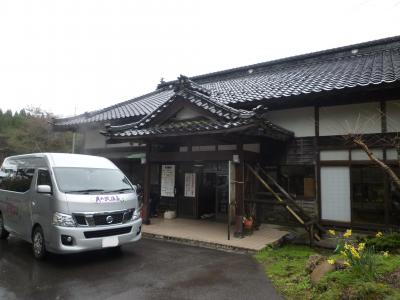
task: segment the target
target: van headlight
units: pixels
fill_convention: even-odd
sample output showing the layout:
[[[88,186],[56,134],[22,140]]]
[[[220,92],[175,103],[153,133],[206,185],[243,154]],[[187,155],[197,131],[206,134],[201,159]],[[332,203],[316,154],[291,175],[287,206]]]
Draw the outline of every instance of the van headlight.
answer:
[[[135,209],[135,210],[132,217],[132,221],[135,221],[141,218],[141,208],[139,208]]]
[[[76,223],[71,215],[59,213],[57,211],[53,216],[53,225],[65,227],[76,227]]]

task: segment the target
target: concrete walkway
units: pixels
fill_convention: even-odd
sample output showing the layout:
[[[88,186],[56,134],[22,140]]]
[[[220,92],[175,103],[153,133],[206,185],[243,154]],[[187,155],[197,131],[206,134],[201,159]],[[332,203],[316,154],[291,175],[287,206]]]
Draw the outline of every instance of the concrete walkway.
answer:
[[[205,247],[218,249],[231,250],[248,251],[252,252],[261,250],[268,245],[274,245],[280,242],[289,232],[277,229],[270,225],[265,224],[261,225],[259,230],[254,231],[252,235],[241,238],[237,238],[233,237],[234,227],[231,227],[231,239],[227,240],[227,224],[214,222],[209,220],[200,220],[180,219],[166,220],[162,218],[153,218],[150,225],[144,225],[142,231],[144,236],[147,237],[172,240]]]

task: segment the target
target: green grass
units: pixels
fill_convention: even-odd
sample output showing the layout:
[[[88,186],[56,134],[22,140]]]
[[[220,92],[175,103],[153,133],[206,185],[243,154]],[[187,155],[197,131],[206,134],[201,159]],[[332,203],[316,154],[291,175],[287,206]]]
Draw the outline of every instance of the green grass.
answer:
[[[287,246],[277,249],[267,248],[255,255],[256,259],[265,266],[267,274],[271,279],[276,288],[285,296],[290,299],[311,299],[311,284],[309,276],[305,270],[305,264],[307,261],[309,256],[315,253],[313,250],[305,246]]]
[[[255,255],[256,260],[264,265],[266,273],[280,293],[288,299],[339,299],[343,298],[348,299],[400,299],[400,289],[396,289],[385,282],[385,276],[400,267],[400,255],[391,255],[386,258],[379,256],[377,266],[377,279],[369,281],[361,278],[356,274],[350,270],[333,271],[325,275],[321,280],[317,286],[312,286],[310,280],[310,276],[304,269],[310,255],[319,253],[318,252],[306,246],[292,245],[287,245],[277,249],[266,248]],[[334,257],[338,257],[330,252],[323,251],[323,255]]]

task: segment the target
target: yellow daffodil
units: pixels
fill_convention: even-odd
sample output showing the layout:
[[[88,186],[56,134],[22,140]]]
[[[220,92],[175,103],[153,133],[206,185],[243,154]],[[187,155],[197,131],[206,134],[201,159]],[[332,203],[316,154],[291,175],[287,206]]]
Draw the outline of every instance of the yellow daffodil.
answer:
[[[358,253],[354,253],[354,258],[359,260],[360,259],[360,255]]]
[[[349,265],[350,267],[350,263],[348,261],[344,261],[344,263],[343,264],[348,267]]]
[[[379,232],[376,233],[375,237],[379,238],[383,236],[383,233],[379,231]]]
[[[333,259],[328,259],[327,261],[330,265],[334,265],[335,264],[335,260]]]
[[[383,254],[384,257],[388,257],[389,256],[389,252],[388,251],[384,251]]]
[[[344,251],[339,252],[344,256],[347,257],[347,253]]]
[[[346,231],[343,235],[344,238],[348,238],[352,235],[352,231],[353,230],[350,229],[346,230]]]
[[[358,248],[358,250],[359,252],[364,250],[365,248],[365,243],[359,243]]]
[[[331,236],[335,236],[336,234],[335,230],[331,230],[333,229],[329,230],[328,231],[328,232]]]
[[[357,259],[360,259],[360,256],[358,252],[353,248],[351,252],[352,252],[352,256]]]
[[[349,250],[350,250],[351,246],[350,244],[346,243],[345,242],[344,249]]]

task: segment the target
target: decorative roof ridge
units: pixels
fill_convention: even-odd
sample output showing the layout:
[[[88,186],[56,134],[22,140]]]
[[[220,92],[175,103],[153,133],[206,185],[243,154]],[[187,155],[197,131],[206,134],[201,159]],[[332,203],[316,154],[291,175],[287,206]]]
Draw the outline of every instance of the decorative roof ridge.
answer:
[[[211,91],[208,89],[196,83],[190,79],[186,76],[182,75],[180,75],[174,85],[174,91],[177,92],[185,90],[189,90],[198,92],[205,95],[209,97],[211,96]]]
[[[237,109],[221,102],[215,100],[211,98],[211,91],[203,87],[189,79],[188,77],[182,75],[178,78],[183,78],[187,83],[187,85],[183,85],[184,89],[174,89],[177,95],[185,96],[186,93],[194,95],[206,101],[210,104],[221,109],[227,110],[227,111],[240,117],[251,116],[255,114],[251,111],[241,109]],[[188,84],[191,88],[186,88]],[[201,90],[198,89],[199,86]]]
[[[304,60],[316,59],[324,57],[324,60],[333,59],[363,55],[374,52],[386,50],[397,49],[400,47],[400,35],[391,37],[359,43],[343,46],[297,55],[272,60],[264,62],[218,71],[190,77],[190,80],[203,84],[218,80],[231,79],[235,77],[239,77],[244,74],[253,74],[254,70],[279,65],[285,65],[289,63],[305,63]],[[163,82],[158,85],[157,88],[173,85],[178,81],[173,80],[171,81]],[[330,56],[329,55],[345,54],[341,56]],[[344,52],[346,51],[350,51],[350,53],[346,54]],[[392,48],[388,46],[392,44]],[[362,50],[361,54],[358,50]],[[357,52],[352,53],[353,50]]]
[[[193,97],[201,101],[207,102],[209,105],[221,110],[225,111],[225,113],[219,116],[228,120],[237,119],[244,119],[249,118],[257,114],[256,110],[251,111],[233,108],[220,102],[216,101],[211,98],[211,91],[195,83],[187,77],[181,74],[177,82],[174,86],[174,93],[167,101],[152,112],[139,120],[128,124],[111,126],[110,124],[106,124],[106,131],[108,132],[112,132],[131,129],[136,129],[143,127],[153,119],[156,115],[161,113],[165,109],[179,96],[183,98],[192,103],[191,98]],[[203,105],[199,106],[203,108]],[[106,132],[101,133],[106,134]]]

